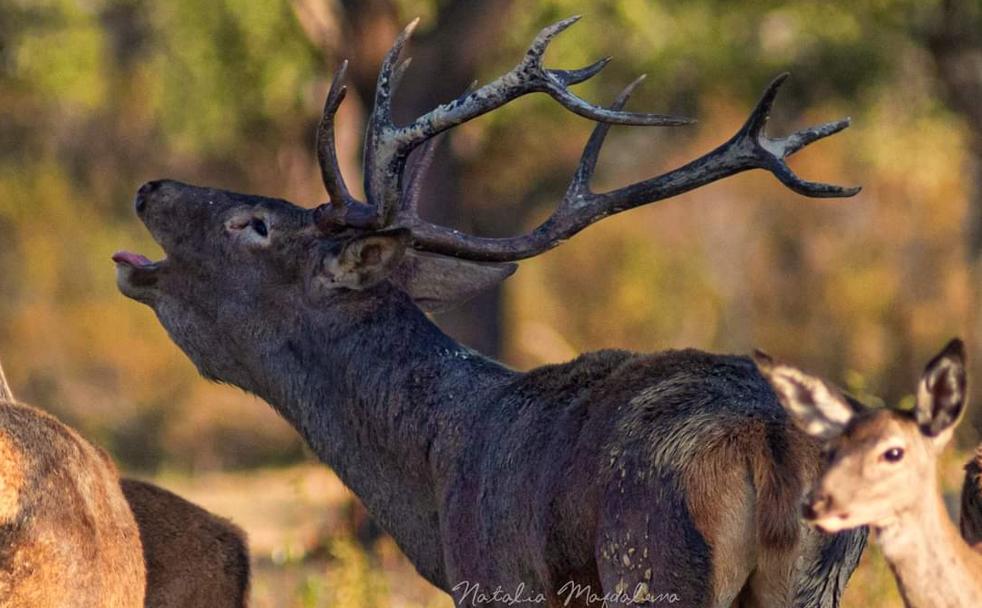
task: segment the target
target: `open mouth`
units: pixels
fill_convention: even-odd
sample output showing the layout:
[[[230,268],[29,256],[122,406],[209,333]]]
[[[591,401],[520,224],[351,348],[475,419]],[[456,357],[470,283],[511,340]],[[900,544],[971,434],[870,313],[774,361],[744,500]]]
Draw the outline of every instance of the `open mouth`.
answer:
[[[158,263],[153,262],[144,256],[136,253],[125,251],[119,251],[112,255],[112,259],[115,263],[125,265],[137,269],[151,269],[151,267],[156,267]]]
[[[117,281],[122,289],[124,286],[135,287],[151,287],[157,283],[157,272],[161,267],[164,260],[155,262],[140,254],[123,250],[113,254],[112,259],[117,268]],[[123,293],[127,293],[126,288]]]

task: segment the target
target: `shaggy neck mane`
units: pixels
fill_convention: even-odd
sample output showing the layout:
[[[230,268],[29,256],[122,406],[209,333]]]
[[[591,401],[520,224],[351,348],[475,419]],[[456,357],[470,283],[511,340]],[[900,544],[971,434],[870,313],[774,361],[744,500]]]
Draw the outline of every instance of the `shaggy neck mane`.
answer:
[[[443,566],[439,548],[436,488],[440,486],[445,467],[468,444],[461,437],[492,400],[487,395],[518,374],[462,346],[443,333],[399,290],[384,284],[369,293],[344,292],[330,308],[309,306],[300,311],[289,335],[279,336],[278,346],[261,363],[255,392],[269,402],[299,430],[311,448],[359,497],[415,563]],[[441,587],[442,572],[420,573]],[[418,561],[420,553],[434,554]],[[415,538],[429,533],[430,539]]]

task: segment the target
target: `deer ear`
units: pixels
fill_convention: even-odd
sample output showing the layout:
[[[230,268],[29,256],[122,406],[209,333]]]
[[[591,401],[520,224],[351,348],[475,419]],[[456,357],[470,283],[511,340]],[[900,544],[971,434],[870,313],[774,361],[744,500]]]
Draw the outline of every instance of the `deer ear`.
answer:
[[[941,447],[949,441],[954,428],[964,414],[967,397],[967,375],[965,367],[965,355],[963,342],[956,338],[927,364],[918,387],[915,414],[918,425],[923,434],[934,439]]]
[[[447,256],[422,253],[409,249],[398,268],[391,277],[392,281],[410,295],[419,307],[428,312],[437,312],[451,308],[468,300],[508,278],[518,268],[516,263],[480,263]]]
[[[819,378],[810,375],[797,368],[777,361],[761,351],[755,351],[754,360],[760,372],[771,385],[781,404],[799,428],[810,435],[824,439],[831,439],[841,434],[857,412],[853,405],[843,396],[839,390]]]
[[[328,287],[341,287],[358,290],[369,288],[387,278],[400,263],[410,240],[409,231],[402,229],[383,231],[355,237],[343,243],[338,250],[329,253],[324,257],[320,272]]]

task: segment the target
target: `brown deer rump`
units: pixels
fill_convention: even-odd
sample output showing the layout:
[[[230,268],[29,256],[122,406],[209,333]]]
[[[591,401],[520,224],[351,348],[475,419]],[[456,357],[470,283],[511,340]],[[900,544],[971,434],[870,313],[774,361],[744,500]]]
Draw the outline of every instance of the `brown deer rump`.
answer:
[[[117,471],[106,455],[53,417],[29,406],[0,401],[0,549],[0,605],[14,608],[61,607],[142,607],[144,603],[145,575],[139,535],[135,521],[120,489]]]

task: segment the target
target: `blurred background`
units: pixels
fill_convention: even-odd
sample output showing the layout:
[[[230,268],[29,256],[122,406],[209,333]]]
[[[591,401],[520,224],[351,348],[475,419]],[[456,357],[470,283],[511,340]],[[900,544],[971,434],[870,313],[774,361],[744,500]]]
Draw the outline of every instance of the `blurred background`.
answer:
[[[156,479],[240,523],[251,533],[257,565],[256,606],[450,605],[417,577],[325,467],[314,465],[294,432],[263,403],[233,388],[207,384],[169,340],[149,309],[117,294],[110,254],[121,247],[159,255],[130,205],[139,184],[160,177],[279,197],[311,207],[325,199],[313,151],[313,134],[333,69],[343,57],[351,60],[349,95],[338,117],[339,141],[348,185],[358,186],[362,129],[379,62],[399,29],[416,15],[423,19],[409,51],[415,60],[398,94],[396,118],[405,120],[511,68],[540,27],[575,13],[585,18],[553,43],[546,60],[551,67],[578,67],[610,53],[616,59],[600,76],[576,89],[587,100],[607,104],[639,72],[649,76],[629,108],[698,117],[698,125],[681,128],[614,128],[603,153],[594,189],[608,189],[671,169],[714,147],[737,129],[766,83],[781,71],[791,71],[769,127],[773,136],[849,114],[854,126],[805,150],[791,164],[803,177],[865,188],[853,200],[821,201],[796,196],[763,171],[747,173],[663,203],[605,220],[548,254],[526,262],[504,286],[437,320],[461,341],[521,369],[565,360],[582,351],[612,346],[646,351],[682,347],[743,354],[757,346],[830,377],[870,402],[907,403],[922,365],[953,334],[965,336],[980,362],[982,261],[982,7],[977,0],[772,1],[676,0],[168,0],[0,0],[0,355],[18,398],[48,409],[112,452],[127,472]],[[592,126],[546,97],[533,95],[456,129],[441,148],[426,185],[424,216],[483,236],[515,234],[542,220],[561,197]],[[890,577],[873,551],[849,594],[848,604],[898,605]],[[982,427],[982,405],[960,429],[960,449],[972,448]],[[956,489],[963,454],[947,456],[945,484]]]

